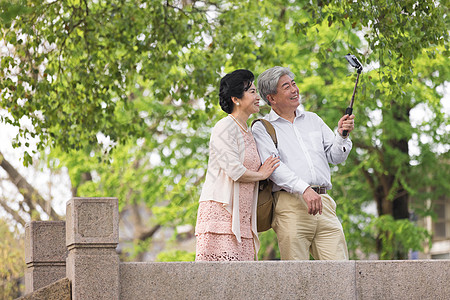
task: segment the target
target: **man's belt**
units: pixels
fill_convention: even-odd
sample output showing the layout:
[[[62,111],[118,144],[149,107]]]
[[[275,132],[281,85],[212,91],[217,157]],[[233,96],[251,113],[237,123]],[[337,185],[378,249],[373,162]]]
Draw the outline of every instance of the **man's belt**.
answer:
[[[321,194],[326,194],[327,190],[327,188],[322,186],[310,186],[316,193]],[[286,190],[282,189],[279,191],[286,192],[287,192]]]
[[[327,188],[322,186],[311,186],[311,187],[316,193],[321,194],[326,194],[327,192]]]

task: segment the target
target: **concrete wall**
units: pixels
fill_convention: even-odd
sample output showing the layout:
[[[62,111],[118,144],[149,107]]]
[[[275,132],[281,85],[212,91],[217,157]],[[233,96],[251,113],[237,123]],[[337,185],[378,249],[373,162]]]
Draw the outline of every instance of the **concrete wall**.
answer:
[[[64,277],[60,284],[70,287],[71,299],[268,299],[444,299],[450,299],[450,260],[386,261],[272,261],[250,262],[208,262],[144,263],[121,263],[115,250],[118,243],[118,198],[74,198],[67,202],[66,222],[31,222],[26,229],[26,260],[27,264],[26,283],[27,299],[42,299],[42,288]],[[57,292],[44,288],[46,292],[44,298],[49,299]]]
[[[354,282],[354,262],[307,262],[268,261],[266,262],[240,262],[156,263],[122,263],[120,268],[121,280],[121,299],[309,299],[313,296],[317,299],[354,299],[356,292]]]
[[[378,299],[450,299],[450,260],[426,260],[424,261],[285,261],[196,263],[190,262],[168,263],[120,263],[120,299]]]

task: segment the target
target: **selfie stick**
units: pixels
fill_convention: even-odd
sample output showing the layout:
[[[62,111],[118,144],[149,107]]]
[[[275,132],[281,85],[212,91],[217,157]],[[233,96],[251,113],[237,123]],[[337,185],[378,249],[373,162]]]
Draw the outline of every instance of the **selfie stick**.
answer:
[[[359,76],[361,73],[363,68],[361,64],[355,56],[349,53],[350,54],[345,55],[345,57],[352,67],[356,68],[357,70],[357,76],[354,88],[353,93],[349,107],[346,108],[345,114],[349,115],[350,116],[352,114],[353,110],[353,105],[357,86],[359,78]],[[348,130],[344,130],[342,134],[344,137],[348,135]]]

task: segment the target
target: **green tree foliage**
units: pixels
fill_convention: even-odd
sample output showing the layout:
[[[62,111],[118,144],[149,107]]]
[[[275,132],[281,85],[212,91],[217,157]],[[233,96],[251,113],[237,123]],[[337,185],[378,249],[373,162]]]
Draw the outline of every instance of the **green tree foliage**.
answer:
[[[425,215],[430,209],[424,203],[448,192],[448,117],[442,112],[442,87],[449,78],[447,16],[449,7],[436,1],[286,1],[121,1],[115,0],[81,1],[74,0],[42,1],[20,0],[2,10],[2,35],[9,52],[1,57],[0,106],[9,112],[1,115],[2,121],[21,127],[16,146],[29,137],[40,137],[39,151],[50,145],[52,150],[47,159],[53,167],[67,166],[77,196],[119,196],[121,207],[144,202],[153,212],[148,226],[175,226],[179,224],[195,224],[197,201],[206,166],[210,128],[223,114],[217,104],[218,81],[223,74],[237,68],[252,69],[256,75],[274,65],[289,66],[296,75],[305,108],[319,114],[331,128],[335,127],[350,99],[356,75],[342,56],[350,52],[357,55],[366,68],[361,76],[355,106],[357,125],[352,137],[355,147],[345,165],[333,168],[333,196],[338,202],[338,213],[342,220],[353,258],[357,249],[369,253],[376,251],[384,258],[404,258],[408,248],[419,249],[426,236],[419,227],[403,225],[411,208]],[[261,258],[277,257],[273,232],[264,233]],[[410,120],[411,110],[428,109],[432,117],[417,125]],[[366,208],[375,201],[378,214],[369,213]],[[24,117],[29,118],[34,126],[30,129],[21,123]],[[392,239],[391,236],[418,236],[422,239]],[[417,148],[416,152],[409,151],[412,144]],[[26,153],[24,163],[30,161]],[[411,197],[417,200],[411,205]]]
[[[195,253],[188,252],[186,251],[177,250],[173,251],[161,252],[157,257],[157,261],[162,262],[184,261],[194,261],[195,259]]]
[[[417,235],[425,239],[427,235],[422,229],[415,226],[404,226],[404,219],[408,219],[411,208],[420,213],[427,209],[424,201],[416,201],[415,205],[410,205],[411,198],[432,200],[448,192],[449,185],[446,179],[450,171],[448,161],[448,117],[444,114],[440,100],[443,95],[437,88],[442,86],[449,77],[447,19],[448,9],[435,1],[404,1],[400,2],[368,1],[360,1],[353,3],[337,1],[326,7],[329,25],[337,20],[347,20],[363,34],[368,47],[362,58],[365,65],[377,63],[379,67],[364,76],[359,97],[360,104],[357,108],[358,123],[364,126],[353,135],[357,154],[339,171],[348,174],[356,174],[346,180],[345,185],[350,185],[350,189],[342,189],[344,198],[370,197],[376,201],[379,218],[370,223],[376,229],[378,240],[378,252],[383,259],[405,259],[408,249],[422,249],[421,241],[409,238]],[[430,109],[432,117],[420,124],[413,124],[411,120],[411,111],[419,109]],[[411,154],[410,147],[415,142],[420,154]],[[429,169],[429,165],[440,166],[436,174]],[[430,155],[430,144],[435,151],[443,155]],[[351,222],[351,210],[346,214]],[[362,174],[365,179],[364,183],[359,179]],[[379,120],[373,117],[375,113],[379,115]],[[431,143],[422,141],[432,139]],[[422,180],[427,176],[431,180]]]

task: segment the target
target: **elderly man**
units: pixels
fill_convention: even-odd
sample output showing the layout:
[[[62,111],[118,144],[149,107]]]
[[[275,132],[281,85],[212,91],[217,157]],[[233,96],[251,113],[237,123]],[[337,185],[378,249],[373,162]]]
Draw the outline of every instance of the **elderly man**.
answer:
[[[351,132],[354,128],[354,115],[344,115],[338,122],[337,134],[333,132],[317,114],[299,109],[299,89],[294,80],[294,74],[287,68],[277,66],[267,70],[258,77],[258,88],[261,96],[272,108],[269,114],[263,117],[272,124],[275,129],[278,140],[277,149],[261,122],[256,122],[252,129],[261,160],[264,161],[273,154],[277,155],[281,160],[281,164],[273,173],[270,178],[274,183],[273,187],[275,206],[272,226],[277,235],[282,260],[308,260],[310,252],[314,259],[325,260],[348,260],[348,251],[342,227],[336,215],[336,203],[326,192],[332,188],[329,163],[336,164],[344,162],[352,148],[352,143],[348,137],[342,135],[344,130]]]

